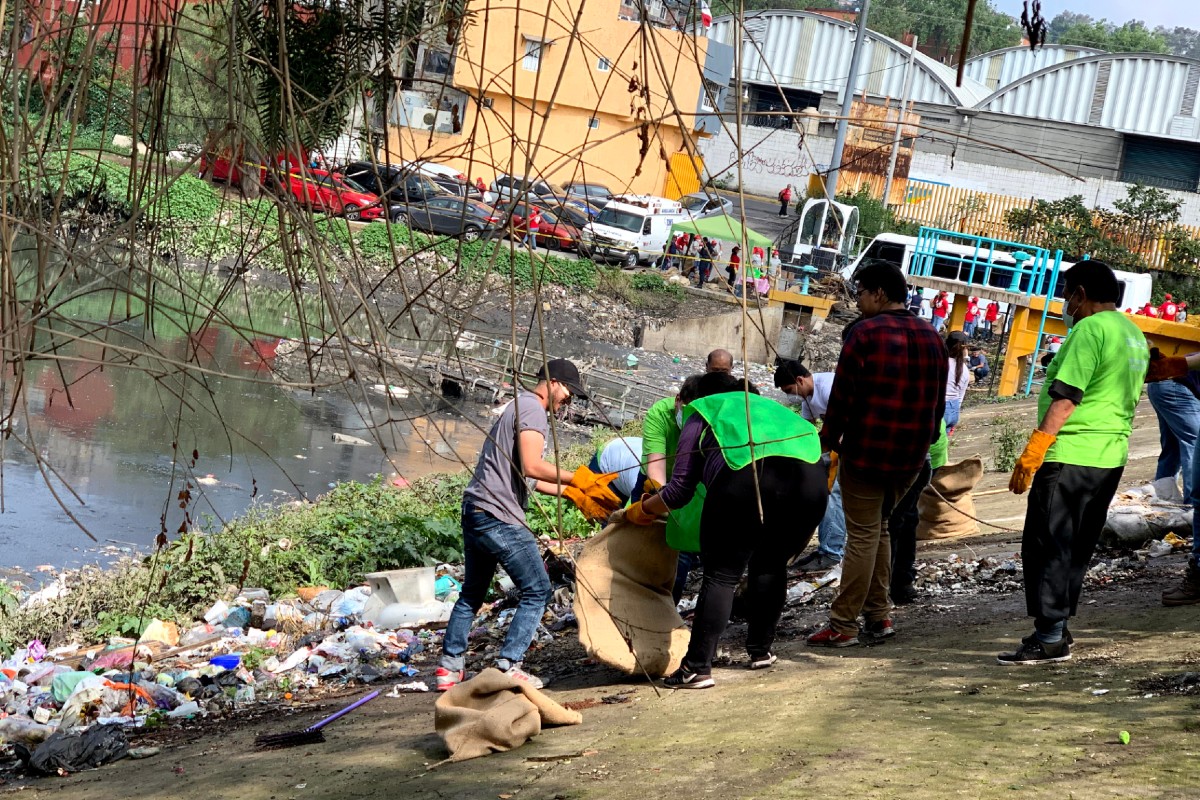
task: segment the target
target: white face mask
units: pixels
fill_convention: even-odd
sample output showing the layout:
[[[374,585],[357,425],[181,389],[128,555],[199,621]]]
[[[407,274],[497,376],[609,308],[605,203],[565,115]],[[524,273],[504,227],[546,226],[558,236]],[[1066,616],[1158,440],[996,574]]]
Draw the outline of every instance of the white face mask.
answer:
[[[1069,331],[1073,327],[1076,322],[1074,315],[1068,312],[1068,310],[1071,298],[1067,298],[1064,303],[1062,316],[1064,323]],[[1072,292],[1072,297],[1075,295]]]
[[[682,409],[678,409],[676,412],[676,420],[677,424],[680,429],[683,427],[684,422],[683,418]]]

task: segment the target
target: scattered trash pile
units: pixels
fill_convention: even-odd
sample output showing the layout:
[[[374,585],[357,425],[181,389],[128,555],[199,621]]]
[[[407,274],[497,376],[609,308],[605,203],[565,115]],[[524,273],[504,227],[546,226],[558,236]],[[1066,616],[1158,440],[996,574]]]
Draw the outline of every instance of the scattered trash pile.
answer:
[[[1185,537],[1190,536],[1192,529],[1193,510],[1183,497],[1175,479],[1168,477],[1118,494],[1110,507],[1103,540],[1113,545],[1140,546],[1152,539],[1158,540],[1169,534]],[[1155,554],[1163,556],[1168,550]]]
[[[392,692],[429,692],[429,684],[417,679],[422,671],[431,672],[445,613],[434,613],[430,623],[404,626],[382,625],[389,616],[416,620],[432,616],[428,612],[448,612],[461,587],[459,569],[443,564],[434,583],[434,570],[426,570],[436,602],[420,605],[379,602],[378,592],[371,585],[342,590],[298,589],[297,596],[272,601],[265,589],[245,589],[211,605],[201,621],[184,632],[171,622],[152,619],[138,639],[113,638],[103,645],[71,644],[50,649],[35,639],[0,663],[0,764],[16,755],[26,771],[39,774],[65,774],[130,756],[151,755],[128,747],[126,729],[153,726],[165,720],[232,715],[255,704],[287,701],[322,687],[397,681]]]

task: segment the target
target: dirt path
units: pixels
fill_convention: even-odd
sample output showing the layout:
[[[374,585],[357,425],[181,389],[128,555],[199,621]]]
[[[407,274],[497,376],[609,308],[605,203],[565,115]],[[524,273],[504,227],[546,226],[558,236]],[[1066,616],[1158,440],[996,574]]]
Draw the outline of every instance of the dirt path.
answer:
[[[325,745],[257,754],[251,746],[257,732],[299,729],[346,701],[341,700],[285,718],[259,720],[184,739],[150,760],[122,762],[87,774],[0,786],[28,797],[93,800],[97,797],[266,800],[317,798],[644,798],[705,796],[739,798],[840,797],[918,800],[954,798],[1142,798],[1193,800],[1200,795],[1200,687],[1191,695],[1170,694],[1152,680],[1200,669],[1200,622],[1197,608],[1163,609],[1158,592],[1178,578],[1183,556],[1151,560],[1130,579],[1085,590],[1084,605],[1071,627],[1077,643],[1075,660],[1053,667],[1001,668],[993,658],[1029,630],[1019,593],[953,594],[897,610],[898,637],[879,647],[817,652],[803,644],[802,634],[825,617],[823,608],[801,606],[781,624],[778,666],[766,672],[747,672],[739,643],[745,628],[733,626],[726,642],[730,659],[716,669],[717,688],[699,692],[666,692],[599,667],[583,666],[550,688],[560,702],[628,698],[587,708],[582,726],[550,730],[514,752],[426,770],[446,755],[433,732],[432,695],[382,698],[329,730]],[[1148,406],[1139,409],[1126,484],[1152,478],[1158,432]],[[969,410],[954,444],[953,457],[988,450],[986,421],[998,411],[1031,414],[1028,402]],[[1019,549],[1019,536],[1002,532],[953,543],[923,543],[919,559],[945,557],[948,553],[1005,554]],[[980,515],[1020,528],[1024,501],[1000,493],[980,497]],[[578,644],[554,649],[559,661],[583,662]],[[999,487],[1008,477],[988,472],[979,491]],[[1130,744],[1120,744],[1120,731],[1130,732]]]

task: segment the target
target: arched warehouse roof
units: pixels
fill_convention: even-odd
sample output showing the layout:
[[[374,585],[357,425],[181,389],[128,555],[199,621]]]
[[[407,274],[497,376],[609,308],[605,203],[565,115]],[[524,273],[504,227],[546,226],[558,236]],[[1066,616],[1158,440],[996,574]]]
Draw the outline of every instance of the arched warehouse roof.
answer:
[[[749,83],[774,84],[810,92],[842,91],[846,84],[855,32],[852,24],[820,14],[800,11],[769,10],[746,14],[743,33],[742,80]],[[854,92],[897,99],[901,97],[909,48],[898,41],[868,30],[869,43],[863,55]],[[955,70],[917,52],[912,97],[916,101],[959,107],[973,107],[991,92],[987,87],[973,79],[965,79],[962,87],[955,87]],[[716,18],[709,33],[710,39],[733,46],[737,23],[732,14]]]
[[[1124,132],[1200,143],[1200,110],[1197,106],[1197,92],[1200,87],[1200,61],[1172,56],[1121,53],[1086,56],[1043,68],[998,89],[979,104],[979,109],[1047,120],[1094,125]]]
[[[966,63],[965,74],[993,91],[1041,69],[1086,56],[1104,54],[1104,50],[1076,46],[1046,45],[1032,51],[1026,44],[992,51],[969,59]]]

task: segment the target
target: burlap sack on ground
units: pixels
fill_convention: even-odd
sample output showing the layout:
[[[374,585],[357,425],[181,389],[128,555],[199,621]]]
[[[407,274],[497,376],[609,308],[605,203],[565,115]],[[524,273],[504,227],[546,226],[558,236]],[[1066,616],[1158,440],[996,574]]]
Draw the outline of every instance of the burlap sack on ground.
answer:
[[[643,669],[652,677],[666,675],[677,669],[687,649],[689,634],[672,601],[671,593],[679,554],[665,543],[665,524],[639,526],[621,521],[611,524],[587,542],[576,563],[576,584],[574,610],[579,626],[579,638],[590,656],[627,673],[641,673]]]
[[[460,761],[516,748],[540,732],[543,726],[572,725],[582,723],[582,715],[578,712],[564,708],[541,692],[525,683],[515,680],[494,668],[489,668],[470,680],[459,684],[441,695],[435,703],[435,729],[450,751],[449,761]]]
[[[930,485],[926,487],[918,499],[919,521],[916,538],[923,540],[951,538],[972,535],[979,532],[979,526],[975,520],[956,511],[934,493],[935,487],[945,500],[961,511],[977,517],[972,491],[982,477],[983,471],[982,459],[978,456],[953,464],[949,463],[938,469]]]

